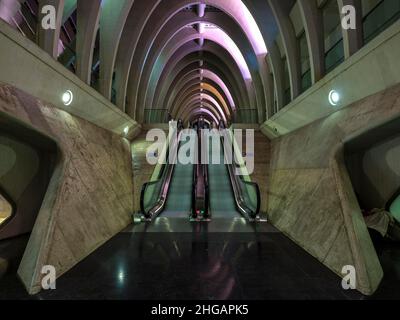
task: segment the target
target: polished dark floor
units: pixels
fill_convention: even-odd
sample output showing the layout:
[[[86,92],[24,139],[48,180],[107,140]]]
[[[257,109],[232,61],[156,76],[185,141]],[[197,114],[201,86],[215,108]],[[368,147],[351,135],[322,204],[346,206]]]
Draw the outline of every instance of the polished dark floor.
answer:
[[[341,289],[340,280],[337,276],[267,223],[253,227],[237,221],[236,227],[231,225],[229,231],[220,228],[223,232],[210,232],[210,224],[192,224],[192,230],[183,232],[170,232],[185,222],[162,219],[145,231],[143,226],[129,228],[115,237],[62,277],[57,282],[57,290],[45,292],[32,297],[28,296],[16,276],[16,271],[27,237],[12,240],[8,242],[0,242],[0,256],[9,263],[7,268],[0,272],[0,299],[119,299],[182,300],[191,299],[214,300],[234,299],[238,300],[285,299],[367,299],[356,291],[345,291]],[[373,298],[400,298],[400,252],[398,247],[390,247],[380,252],[386,275],[381,287]]]

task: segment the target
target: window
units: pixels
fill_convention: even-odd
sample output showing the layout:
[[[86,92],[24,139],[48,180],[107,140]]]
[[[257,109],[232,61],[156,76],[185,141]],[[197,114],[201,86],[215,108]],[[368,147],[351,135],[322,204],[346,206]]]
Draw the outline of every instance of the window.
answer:
[[[364,43],[368,43],[370,41],[387,28],[400,18],[400,0],[373,0],[375,1],[363,2],[362,1],[363,17]]]

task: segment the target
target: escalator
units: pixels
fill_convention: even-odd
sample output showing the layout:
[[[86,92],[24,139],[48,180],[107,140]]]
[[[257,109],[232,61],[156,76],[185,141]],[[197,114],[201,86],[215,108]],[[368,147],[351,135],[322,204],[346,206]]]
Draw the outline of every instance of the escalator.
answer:
[[[195,150],[195,146],[193,146],[195,139],[187,135],[188,140],[181,142],[180,144],[180,148],[187,148],[189,150],[188,155],[191,159],[189,164],[183,164],[178,160],[174,167],[174,173],[170,185],[165,208],[162,214],[165,217],[184,218],[188,218],[192,207],[192,188],[194,172],[194,160],[195,154],[191,154],[191,150]],[[182,138],[185,140],[185,137]]]
[[[192,138],[193,133],[187,133],[180,131],[178,138],[178,151],[184,148],[188,150],[188,156],[190,160],[188,164],[180,162],[178,158],[179,151],[175,152],[173,145],[168,147],[166,153],[166,159],[172,159],[171,163],[168,161],[163,165],[156,180],[145,184],[142,189],[140,201],[141,201],[141,211],[147,221],[151,221],[161,215],[166,217],[183,218],[188,218],[190,214],[192,206],[192,192],[194,161],[195,154],[191,154],[192,150],[196,151],[193,145],[195,139]],[[170,158],[170,152],[173,152],[173,156]]]
[[[224,154],[224,139],[229,139],[228,145],[232,144],[232,138],[227,131],[222,130],[210,133],[209,144],[209,163],[208,167],[209,179],[210,201],[210,213],[213,218],[234,218],[241,216],[250,221],[255,221],[259,218],[260,204],[260,192],[258,184],[245,180],[243,176],[236,173],[241,168]],[[219,143],[219,155],[216,160],[212,158],[212,141]]]
[[[214,139],[219,141],[220,137],[219,133],[212,133],[209,142],[209,162],[208,167],[209,179],[210,201],[210,211],[213,218],[234,218],[239,216],[236,206],[235,200],[227,167],[224,162],[224,152],[221,145],[218,159],[213,160],[219,160],[219,163],[213,163],[212,146],[211,140]]]
[[[248,181],[241,175],[236,174],[241,169],[236,164],[228,160],[224,152],[224,140],[232,145],[232,138],[227,130],[213,131],[208,135],[202,136],[199,126],[198,130],[180,131],[178,138],[178,152],[174,152],[173,145],[167,149],[166,159],[170,158],[169,154],[171,149],[173,153],[172,161],[163,165],[156,180],[145,184],[142,189],[141,198],[141,211],[146,221],[152,221],[159,216],[171,218],[189,218],[193,221],[209,221],[214,218],[233,218],[242,217],[249,221],[257,221],[260,208],[260,192],[257,184]],[[211,142],[205,143],[207,139],[216,141],[219,145],[217,159],[213,159]],[[202,149],[209,155],[208,165],[204,163],[206,157],[202,157]],[[186,162],[182,163],[178,155],[186,153]]]

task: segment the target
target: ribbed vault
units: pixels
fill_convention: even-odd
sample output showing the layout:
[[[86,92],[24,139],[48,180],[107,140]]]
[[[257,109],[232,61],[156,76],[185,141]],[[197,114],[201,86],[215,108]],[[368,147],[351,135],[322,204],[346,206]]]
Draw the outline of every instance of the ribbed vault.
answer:
[[[340,10],[349,3],[361,12],[362,3],[354,0],[331,0],[321,1],[299,0],[76,0],[9,0],[1,17],[11,23],[53,57],[57,59],[84,81],[89,84],[131,117],[139,122],[164,122],[168,113],[178,116],[191,106],[186,105],[187,100],[206,93],[209,98],[207,107],[197,103],[191,112],[196,115],[209,106],[213,108],[209,110],[216,118],[215,110],[222,110],[222,117],[230,121],[242,121],[246,118],[261,123],[277,112],[325,75],[329,66],[329,30],[325,30],[325,24],[333,26],[340,24]],[[342,30],[343,56],[337,59],[347,59],[361,47],[362,27],[355,30]],[[41,17],[38,9],[45,5],[53,5],[60,16],[56,30],[44,33],[38,23]],[[22,20],[18,15],[19,7],[24,15]],[[328,21],[323,20],[324,12],[328,12]]]

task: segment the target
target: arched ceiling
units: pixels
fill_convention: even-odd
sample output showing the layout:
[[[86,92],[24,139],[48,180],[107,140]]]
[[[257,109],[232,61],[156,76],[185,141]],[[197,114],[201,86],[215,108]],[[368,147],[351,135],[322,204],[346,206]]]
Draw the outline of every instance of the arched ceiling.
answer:
[[[43,33],[38,26],[38,32],[32,36],[42,48],[65,65],[86,83],[90,84],[119,108],[141,124],[148,120],[164,122],[168,113],[190,120],[194,115],[203,114],[210,120],[223,119],[230,121],[240,121],[236,116],[248,113],[256,116],[255,121],[262,123],[288,102],[301,94],[304,59],[301,55],[298,38],[302,33],[306,34],[311,82],[313,84],[322,78],[326,72],[324,62],[325,53],[321,10],[322,2],[305,0],[100,0],[9,0],[1,18],[18,25],[19,20],[12,17],[21,5],[33,12],[45,5],[54,5],[57,13],[62,15],[55,31]],[[357,36],[356,31],[343,31],[345,57],[349,56],[357,50],[352,41]],[[359,8],[361,3],[353,0],[337,0],[337,11],[347,2]]]
[[[140,123],[146,122],[152,112],[165,116],[158,121],[164,121],[167,113],[190,120],[194,114],[202,114],[212,120],[234,121],[238,109],[257,110],[258,122],[266,120],[273,94],[269,91],[272,81],[267,61],[268,50],[260,28],[251,12],[242,0],[170,0],[166,1],[150,0],[120,0],[117,6],[113,0],[93,0],[94,3],[101,4],[98,15],[92,14],[86,22],[88,30],[98,30],[92,26],[100,24],[100,72],[99,91],[110,100],[115,89],[115,102],[118,107]],[[81,76],[90,79],[90,75],[83,75],[91,58],[82,55],[77,57],[84,69],[79,68]],[[78,0],[77,5],[85,9],[89,5],[83,6]],[[91,37],[94,47],[95,37]]]
[[[117,101],[118,106],[139,122],[145,121],[146,115],[154,110],[169,112],[175,117],[185,114],[184,110],[189,108],[188,102],[198,99],[201,94],[208,94],[208,105],[213,106],[213,110],[218,110],[220,118],[232,121],[237,108],[253,109],[258,110],[260,121],[264,121],[267,113],[265,84],[269,81],[269,77],[263,77],[263,71],[268,68],[266,57],[268,52],[260,30],[250,12],[241,0],[223,1],[219,0],[198,2],[194,1],[171,0],[160,2],[149,2],[153,7],[144,11],[151,12],[140,35],[134,53],[127,53],[127,59],[133,59],[129,69],[122,77],[116,75]],[[205,107],[200,104],[195,108],[203,110]],[[197,86],[197,90],[188,90],[188,86],[193,89]]]

